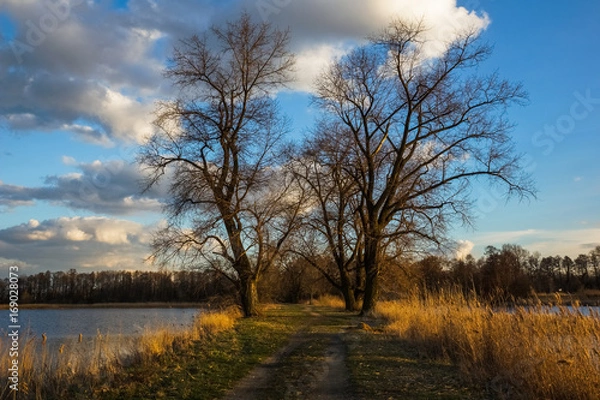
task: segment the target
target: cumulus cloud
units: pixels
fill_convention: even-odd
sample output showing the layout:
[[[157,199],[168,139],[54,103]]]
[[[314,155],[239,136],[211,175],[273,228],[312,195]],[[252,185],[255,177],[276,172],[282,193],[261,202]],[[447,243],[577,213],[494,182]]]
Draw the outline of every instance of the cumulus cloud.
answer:
[[[468,240],[459,240],[457,242],[455,254],[456,259],[460,259],[458,260],[464,259],[469,255],[470,255],[474,247],[474,243]]]
[[[290,0],[286,2],[277,2],[265,0],[256,2],[251,10],[259,17],[283,28],[289,27],[293,36],[292,46],[298,57],[298,79],[293,88],[303,91],[310,91],[315,77],[335,58],[348,51],[350,46],[364,41],[365,37],[380,31],[390,23],[392,19],[401,18],[406,21],[421,22],[427,28],[422,38],[427,43],[423,49],[424,55],[428,57],[440,56],[447,49],[448,43],[466,31],[480,32],[489,25],[490,20],[487,14],[480,14],[456,5],[456,0],[425,0],[421,1],[405,0],[328,0]]]
[[[98,269],[114,268],[123,269],[148,268],[143,262],[150,252],[151,232],[153,228],[131,221],[98,217],[67,217],[43,221],[32,220],[27,223],[0,230],[0,251],[6,258],[32,266],[39,270],[63,270],[71,268],[81,269],[80,267]]]
[[[290,0],[286,2],[268,0],[219,2],[208,0],[130,0],[125,11],[112,9],[112,1],[57,0],[48,2],[13,0],[4,0],[4,10],[15,24],[16,36],[0,45],[0,115],[13,131],[68,131],[82,140],[102,146],[111,146],[121,141],[142,142],[152,131],[151,120],[154,101],[171,95],[170,85],[161,76],[172,47],[179,39],[204,31],[208,26],[236,18],[241,10],[245,10],[282,28],[290,28],[293,38],[292,49],[298,56],[298,77],[294,90],[310,91],[314,77],[334,58],[339,56],[367,35],[382,28],[395,16],[422,21],[429,27],[426,35],[430,43],[427,53],[434,55],[443,50],[448,40],[465,27],[477,30],[484,29],[490,21],[487,17],[457,6],[456,0],[425,0],[417,2],[410,0]],[[266,3],[271,5],[267,12],[262,6]],[[60,4],[62,8],[52,8],[51,4]]]
[[[292,86],[295,90],[306,92],[311,92],[316,78],[330,65],[331,61],[342,56],[347,52],[348,47],[342,44],[336,45],[323,44],[302,50],[296,57],[296,79]]]
[[[81,139],[106,146],[112,145],[114,140],[141,142],[151,131],[152,102],[161,92],[161,74],[165,59],[165,52],[156,52],[156,46],[163,34],[155,29],[145,29],[134,23],[130,23],[126,15],[120,15],[109,9],[110,2],[84,2],[80,0],[41,2],[6,0],[3,8],[15,23],[17,30],[16,39],[0,45],[0,80],[3,90],[0,94],[0,112],[8,122],[10,128],[16,130],[57,131],[67,129]],[[72,4],[57,11],[49,4]]]
[[[127,215],[145,212],[156,212],[161,210],[162,202],[167,193],[167,180],[163,183],[142,194],[142,188],[141,183],[144,177],[138,166],[121,160],[112,160],[104,162],[98,161],[91,163],[77,163],[73,157],[66,156],[62,158],[64,164],[76,167],[80,171],[61,175],[46,176],[44,186],[38,187],[25,187],[0,183],[0,207],[8,209],[20,206],[29,206],[35,204],[35,201],[46,201],[78,210],[88,210],[99,214],[122,215]]]

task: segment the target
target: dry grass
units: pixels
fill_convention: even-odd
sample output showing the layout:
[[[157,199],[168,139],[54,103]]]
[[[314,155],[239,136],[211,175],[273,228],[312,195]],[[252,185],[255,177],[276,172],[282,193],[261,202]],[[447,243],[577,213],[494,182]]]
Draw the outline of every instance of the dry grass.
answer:
[[[19,399],[36,399],[81,398],[90,397],[94,391],[111,382],[128,355],[123,349],[130,345],[130,341],[122,337],[110,337],[99,335],[92,339],[80,342],[76,339],[65,341],[61,343],[44,343],[41,338],[26,335],[20,340],[19,357]],[[7,349],[3,347],[0,351],[0,377],[3,383],[0,399],[11,398],[11,390],[6,383],[5,373],[8,365],[11,361]],[[76,391],[81,397],[75,396]]]
[[[335,308],[340,309],[345,309],[345,304],[343,299],[337,296],[326,294],[310,301],[312,305],[319,306]]]
[[[196,324],[197,329],[201,335],[213,336],[223,331],[232,329],[235,323],[236,319],[238,319],[242,316],[240,311],[234,307],[224,312],[213,312],[200,314]]]
[[[92,399],[114,384],[117,374],[122,374],[125,367],[135,364],[142,365],[149,362],[159,356],[190,345],[194,342],[224,330],[231,329],[239,315],[239,311],[227,310],[222,312],[201,313],[190,329],[174,331],[167,328],[150,330],[139,336],[117,336],[113,337],[100,335],[87,340],[74,339],[60,343],[45,343],[43,339],[27,335],[21,338],[19,353],[19,399],[47,400],[52,399]],[[9,386],[7,373],[11,360],[7,341],[1,341],[0,346],[0,378],[2,382],[0,389],[0,399],[13,398]]]
[[[447,357],[459,366],[465,378],[485,386],[496,398],[515,399],[599,399],[600,373],[600,316],[596,311],[586,316],[580,309],[563,307],[552,309],[540,306],[531,308],[519,308],[513,311],[495,311],[471,299],[458,295],[441,296],[422,298],[417,297],[401,302],[382,302],[376,312],[387,320],[386,331],[397,335],[413,343],[427,357]]]

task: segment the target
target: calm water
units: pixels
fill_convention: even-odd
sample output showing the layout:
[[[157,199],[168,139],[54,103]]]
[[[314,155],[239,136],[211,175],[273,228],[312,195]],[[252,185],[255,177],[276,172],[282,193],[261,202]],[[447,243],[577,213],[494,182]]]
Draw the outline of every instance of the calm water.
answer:
[[[596,306],[582,306],[578,308],[575,308],[571,306],[565,306],[561,307],[555,306],[541,306],[541,312],[547,314],[558,314],[566,310],[567,312],[575,314],[576,313],[580,314],[584,316],[592,316],[596,317],[600,316],[600,307]],[[503,311],[511,313],[515,312],[515,308],[511,307],[509,308],[500,308],[494,311]],[[535,307],[524,306],[525,310],[536,312],[540,310],[539,308]]]
[[[38,310],[24,309],[20,310],[20,320],[23,332],[28,330],[39,339],[44,332],[49,340],[69,338],[81,334],[85,337],[95,336],[99,333],[103,335],[137,335],[156,328],[167,327],[174,329],[182,329],[190,326],[200,310],[191,308],[171,308],[91,309],[84,308],[76,309]]]
[[[591,316],[592,314],[595,316],[600,315],[600,307],[595,306],[587,307],[583,306],[576,309],[570,306],[565,307],[569,312],[574,313],[578,311],[581,314],[587,316]],[[560,308],[556,306],[551,306],[553,307],[547,307],[544,309],[550,313],[558,313],[562,310]]]

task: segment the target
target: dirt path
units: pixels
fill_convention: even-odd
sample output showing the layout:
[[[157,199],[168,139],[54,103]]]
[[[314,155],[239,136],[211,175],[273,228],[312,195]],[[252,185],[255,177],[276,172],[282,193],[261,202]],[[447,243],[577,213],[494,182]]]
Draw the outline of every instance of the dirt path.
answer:
[[[236,385],[224,399],[229,400],[302,399],[331,400],[348,400],[354,397],[350,382],[348,369],[346,364],[347,348],[342,336],[350,321],[347,316],[343,317],[333,314],[314,314],[307,324],[291,337],[289,342],[274,355],[252,370],[250,374]]]
[[[411,342],[396,336],[381,333],[378,320],[361,318],[353,314],[322,308],[304,310],[310,317],[305,325],[296,332],[276,354],[255,368],[226,395],[225,400],[280,400],[284,399],[325,400],[411,400],[434,399],[459,400],[479,400],[487,398],[484,391],[461,380],[458,369],[447,360],[427,358],[416,350]]]
[[[347,349],[340,335],[335,335],[332,339],[330,345],[327,350],[323,366],[324,372],[315,389],[311,398],[316,399],[328,400],[347,399],[352,397],[348,370],[346,364]]]

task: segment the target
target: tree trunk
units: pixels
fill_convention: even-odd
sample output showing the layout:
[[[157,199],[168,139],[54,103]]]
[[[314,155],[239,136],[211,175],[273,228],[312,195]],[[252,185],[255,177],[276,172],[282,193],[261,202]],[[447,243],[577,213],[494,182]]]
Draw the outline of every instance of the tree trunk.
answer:
[[[374,312],[378,298],[379,282],[379,257],[378,250],[379,244],[377,240],[371,239],[366,243],[364,257],[365,281],[365,289],[362,309],[361,311],[361,315],[369,315]]]
[[[343,296],[345,304],[345,309],[348,311],[357,311],[357,305],[355,299],[355,293],[351,278],[350,277],[347,270],[346,271],[345,266],[337,266],[340,273],[340,281],[341,285],[339,288]]]
[[[354,291],[355,290],[348,285],[346,285],[342,287],[342,294],[344,298],[345,306],[346,311],[357,311],[358,308],[357,305]]]
[[[361,312],[363,316],[372,314],[374,311],[377,303],[378,293],[378,289],[379,271],[377,267],[372,267],[367,270],[366,279],[365,294],[364,292],[363,306]]]
[[[257,307],[259,303],[257,286],[259,277],[258,273],[255,273],[250,260],[248,256],[241,240],[241,225],[232,219],[230,218],[224,220],[234,258],[233,267],[239,275],[239,287],[240,303],[244,317],[251,317],[259,315]],[[220,213],[227,215],[227,208]]]
[[[245,317],[251,317],[258,316],[258,303],[259,305],[257,286],[257,281],[256,277],[244,275],[240,279],[240,299],[243,313]]]

